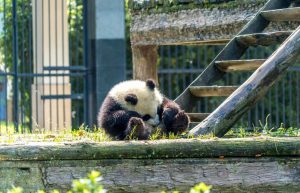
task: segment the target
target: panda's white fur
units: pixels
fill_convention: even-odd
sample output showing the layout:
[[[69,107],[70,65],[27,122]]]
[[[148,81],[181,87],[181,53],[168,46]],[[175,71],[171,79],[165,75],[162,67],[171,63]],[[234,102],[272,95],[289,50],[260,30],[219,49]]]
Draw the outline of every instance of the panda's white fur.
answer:
[[[138,80],[132,80],[128,81],[125,81],[118,84],[113,87],[107,95],[111,97],[116,101],[125,109],[130,111],[134,111],[138,113],[142,116],[149,114],[152,118],[147,121],[147,123],[153,126],[155,126],[159,124],[159,117],[157,113],[157,107],[158,107],[162,104],[163,100],[163,96],[160,92],[156,87],[152,91],[146,84],[146,82]],[[129,95],[127,94],[133,94],[137,96],[138,100],[137,104],[136,105],[132,105],[132,104],[125,101],[125,96]]]

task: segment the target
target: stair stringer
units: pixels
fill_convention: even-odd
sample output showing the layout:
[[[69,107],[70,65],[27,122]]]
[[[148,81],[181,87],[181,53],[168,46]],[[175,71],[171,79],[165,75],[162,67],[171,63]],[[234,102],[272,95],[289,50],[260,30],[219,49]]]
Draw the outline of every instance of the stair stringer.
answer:
[[[214,111],[203,121],[191,130],[189,134],[197,136],[212,133],[217,137],[221,137],[226,134],[226,133],[242,115],[250,109],[259,99],[263,97],[273,84],[281,78],[283,74],[287,71],[288,67],[294,64],[300,55],[300,25],[291,36],[261,65],[249,78],[246,82],[245,82],[235,91]]]
[[[193,96],[189,90],[189,86],[201,86],[210,85],[219,80],[226,74],[215,66],[215,62],[223,60],[230,60],[239,59],[244,53],[248,47],[240,44],[233,38],[207,67],[175,100],[186,112],[192,112],[196,107],[197,97]],[[270,22],[263,18],[260,14],[261,11],[263,11],[281,8],[285,8],[290,5],[291,1],[287,0],[269,0],[258,12],[245,26],[237,35],[240,35],[252,33],[256,33],[260,32],[265,29]]]

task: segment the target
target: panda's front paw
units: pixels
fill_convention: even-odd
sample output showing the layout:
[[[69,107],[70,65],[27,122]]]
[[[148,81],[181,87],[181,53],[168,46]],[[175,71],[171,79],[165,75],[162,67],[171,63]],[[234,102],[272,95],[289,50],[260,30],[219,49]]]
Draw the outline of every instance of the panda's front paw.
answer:
[[[151,130],[151,128],[145,124],[143,120],[141,118],[133,117],[131,118],[130,118],[127,129],[125,130],[125,134],[127,137],[127,139],[133,139],[146,140],[150,138]]]
[[[136,127],[140,127],[144,125],[144,123],[142,119],[141,118],[133,117],[131,119],[130,117],[129,124],[129,125],[131,128]]]
[[[171,127],[171,126],[173,123],[174,119],[178,113],[178,109],[174,108],[168,108],[164,109],[164,110],[162,114],[162,121],[166,128]]]
[[[186,131],[189,125],[190,121],[189,117],[188,116],[185,112],[181,110],[174,116],[171,123],[167,126],[166,130],[169,132],[171,132],[177,134],[182,133]]]

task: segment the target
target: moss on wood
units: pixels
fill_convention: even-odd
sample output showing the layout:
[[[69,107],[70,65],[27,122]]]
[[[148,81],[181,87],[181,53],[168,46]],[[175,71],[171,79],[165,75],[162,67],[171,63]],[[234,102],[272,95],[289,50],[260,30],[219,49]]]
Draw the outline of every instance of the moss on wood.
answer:
[[[234,1],[215,5],[215,8],[200,8],[189,10],[183,10],[170,13],[167,11],[163,11],[159,14],[144,10],[133,12],[130,31],[131,33],[131,42],[133,46],[148,45],[167,45],[197,43],[207,43],[205,44],[220,42],[227,42],[225,40],[230,39],[241,30],[244,25],[254,16],[261,7],[265,4],[266,0],[260,0],[256,1],[250,0],[241,0],[239,1]],[[267,30],[269,31],[288,30],[294,30],[298,25],[298,23],[285,23],[281,22],[272,24]]]
[[[128,2],[128,6],[132,13],[146,14],[155,13],[169,13],[176,12],[181,10],[185,10],[201,8],[214,9],[214,8],[223,9],[232,9],[238,7],[242,5],[247,6],[247,4],[253,4],[254,2],[258,4],[267,2],[267,0],[238,0],[240,1],[232,0],[197,0],[193,1],[169,0],[156,1],[152,0],[136,1],[138,0],[129,0]]]
[[[260,138],[226,139],[211,139],[207,140],[193,139],[165,140],[151,141],[120,141],[97,143],[36,143],[8,145],[2,145],[0,148],[0,160],[85,160],[108,159],[144,159],[189,158],[217,157],[221,156],[228,157],[244,157],[267,156],[300,156],[300,137],[286,138],[258,137]]]
[[[103,175],[103,186],[111,192],[159,192],[163,190],[177,190],[184,192],[197,183],[204,181],[213,186],[213,192],[231,193],[246,192],[252,193],[259,192],[285,193],[298,192],[300,185],[299,181],[300,157],[300,137],[280,138],[260,137],[258,138],[228,139],[211,139],[207,140],[195,139],[166,140],[152,141],[117,141],[97,143],[36,143],[14,144],[3,144],[0,148],[0,191],[5,191],[10,188],[12,184],[24,187],[25,193],[35,192],[39,189],[44,189],[48,192],[54,189],[65,191],[69,189],[73,179],[83,177],[92,170],[99,170]]]

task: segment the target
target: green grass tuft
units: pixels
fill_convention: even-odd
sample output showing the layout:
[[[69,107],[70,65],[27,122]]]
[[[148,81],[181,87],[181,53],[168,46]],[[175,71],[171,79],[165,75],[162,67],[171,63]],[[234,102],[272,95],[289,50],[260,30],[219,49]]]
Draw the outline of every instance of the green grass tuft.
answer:
[[[81,125],[78,129],[73,131],[69,130],[65,130],[60,132],[50,132],[45,131],[40,133],[31,133],[27,132],[23,133],[18,133],[14,132],[13,125],[8,128],[1,130],[1,122],[0,125],[0,143],[18,143],[41,142],[105,142],[114,140],[102,129],[98,128],[91,129],[85,126],[86,125]],[[300,137],[300,129],[292,127],[286,128],[281,124],[280,128],[269,127],[268,120],[268,116],[266,119],[266,124],[262,124],[260,121],[260,126],[258,127],[253,126],[253,128],[250,132],[246,127],[240,127],[236,129],[232,129],[223,137],[228,138],[234,138],[257,137],[261,136],[282,137]],[[188,133],[184,133],[179,135],[173,133],[167,134],[163,132],[161,128],[156,128],[150,137],[150,140],[163,140],[167,139],[171,140],[184,138],[189,139],[197,138],[198,139],[212,139],[217,138],[212,134],[195,137],[195,136],[188,135]],[[135,129],[133,131],[127,140],[138,140],[134,136]]]

